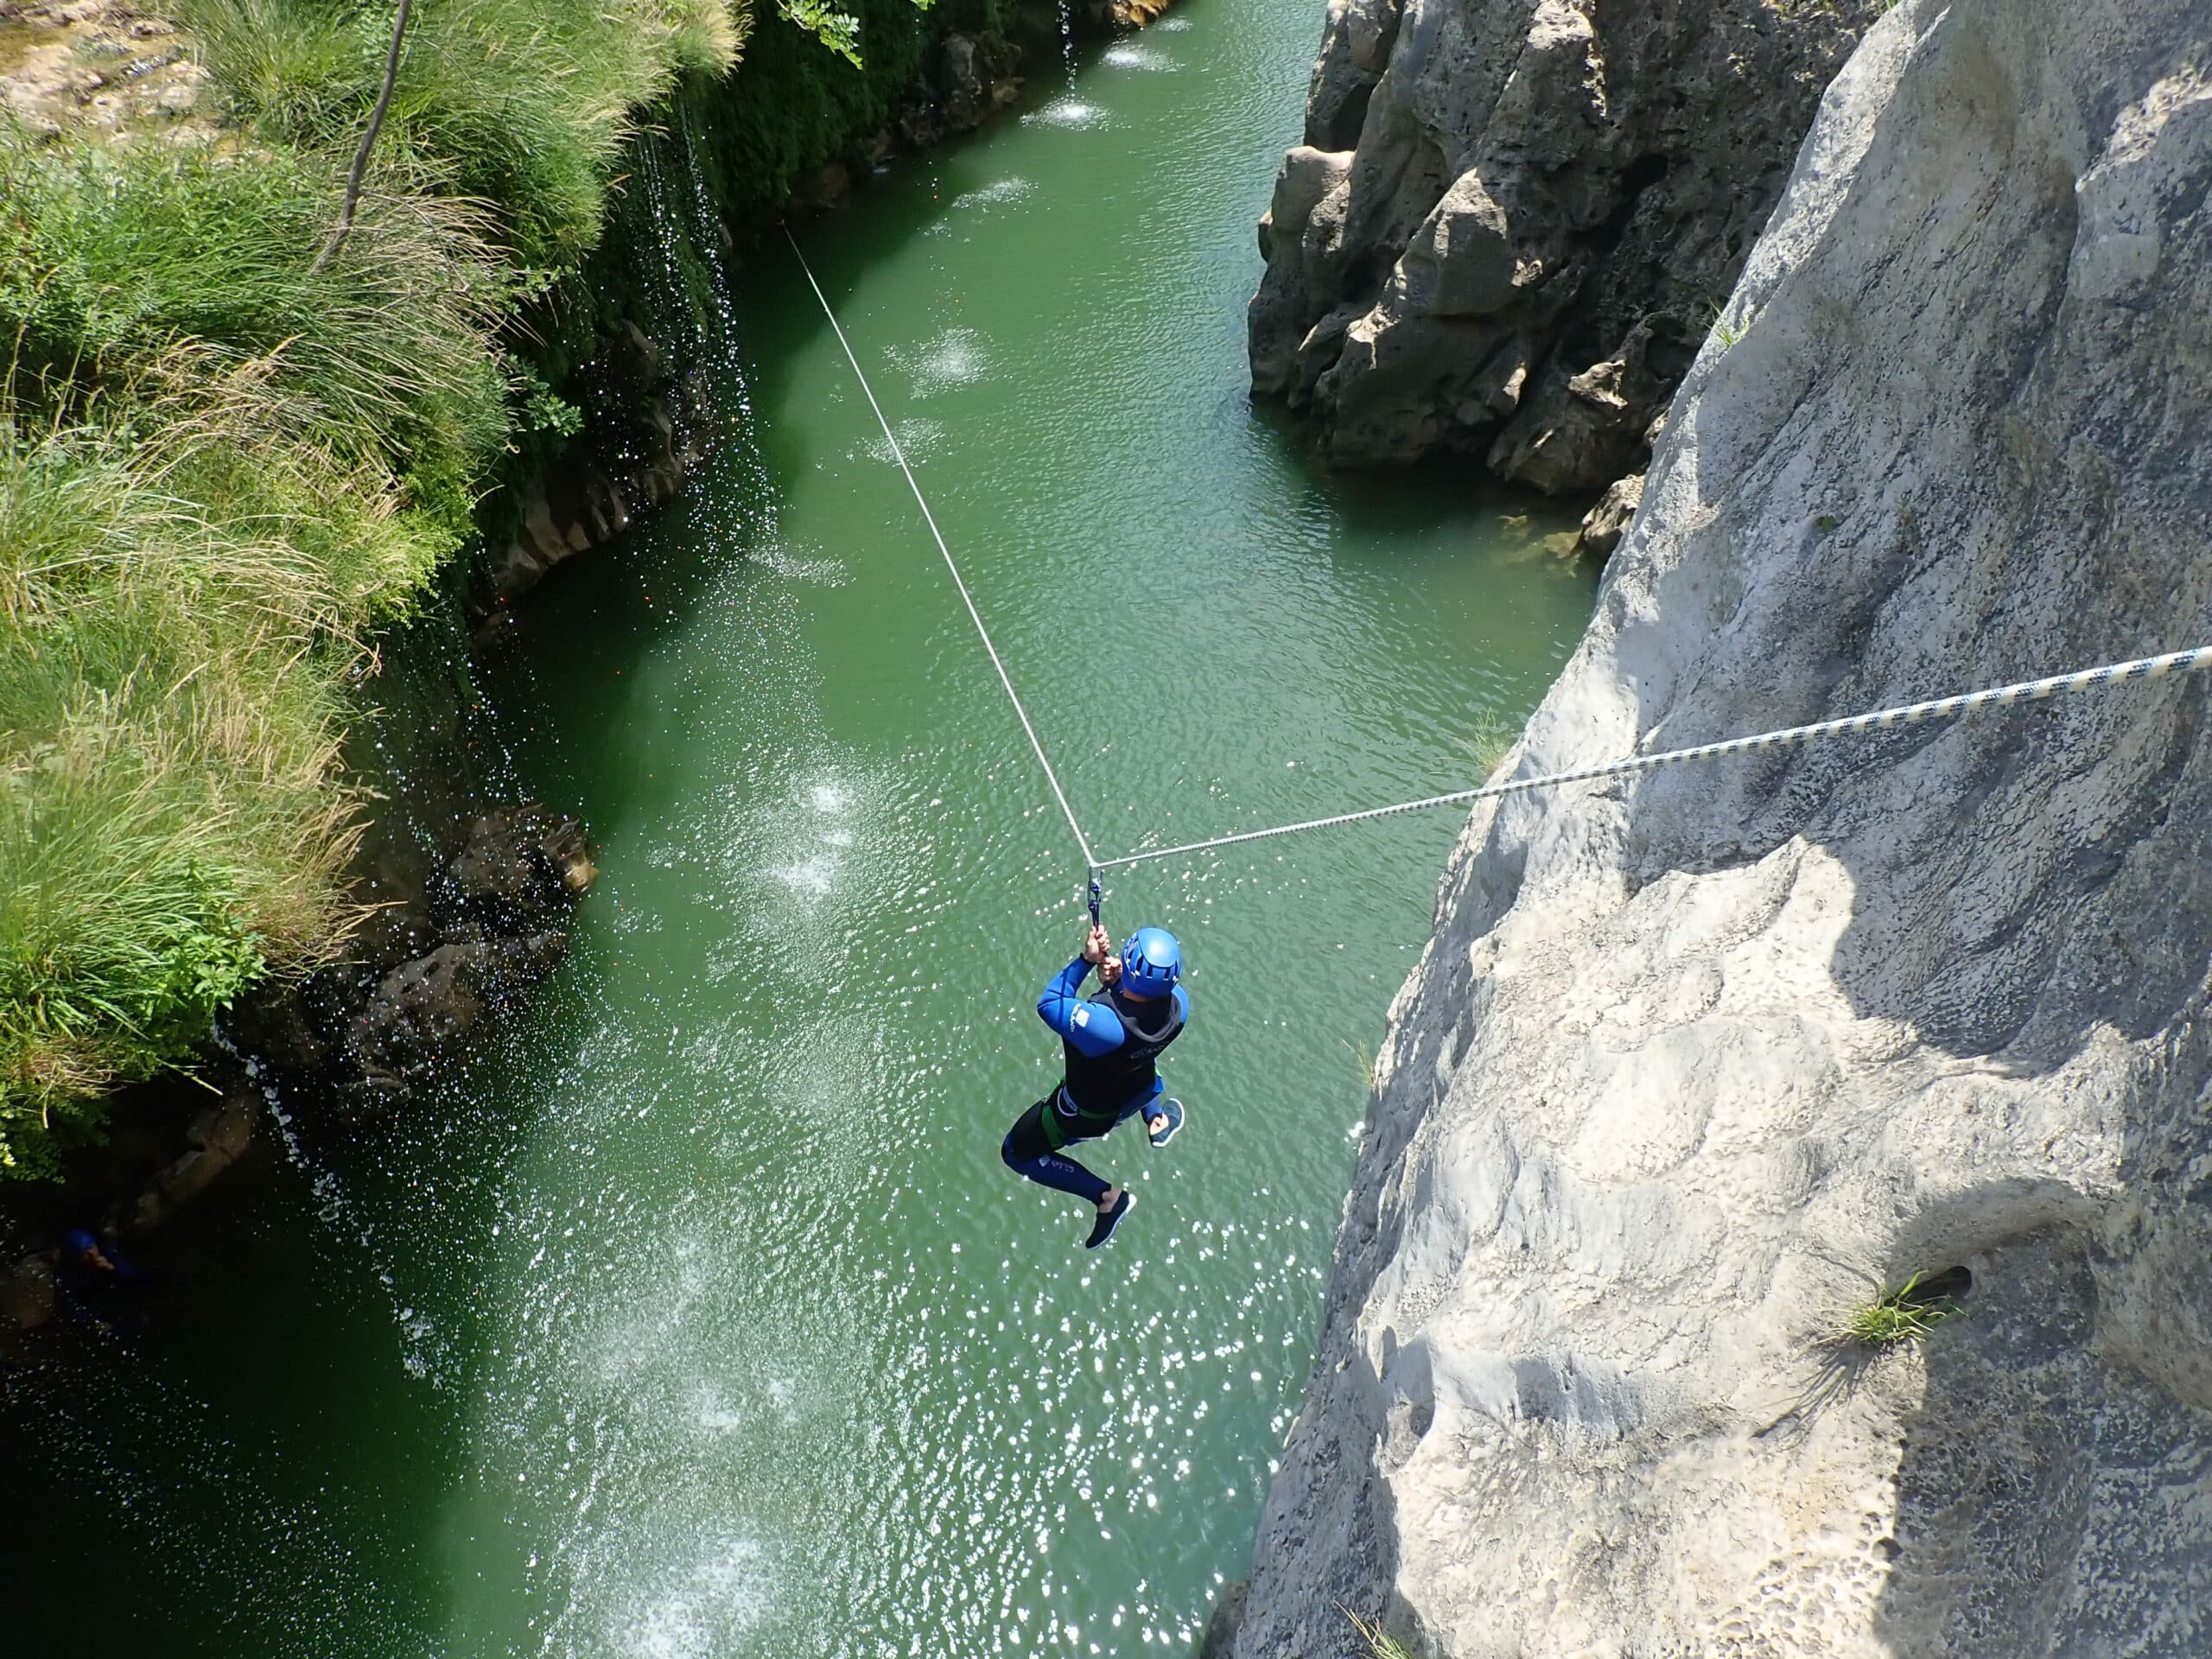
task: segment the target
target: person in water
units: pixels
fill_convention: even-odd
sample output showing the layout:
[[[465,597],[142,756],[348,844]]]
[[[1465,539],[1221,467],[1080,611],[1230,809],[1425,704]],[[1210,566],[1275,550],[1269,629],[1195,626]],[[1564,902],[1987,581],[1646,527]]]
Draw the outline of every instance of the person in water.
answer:
[[[63,1233],[56,1255],[55,1272],[60,1314],[68,1322],[104,1335],[128,1334],[142,1325],[143,1310],[138,1304],[144,1287],[143,1275],[111,1241],[80,1229]]]
[[[1031,1181],[1087,1199],[1096,1213],[1085,1248],[1096,1249],[1110,1238],[1135,1203],[1134,1195],[1097,1176],[1062,1150],[1071,1143],[1100,1138],[1128,1118],[1142,1114],[1152,1147],[1164,1147],[1183,1125],[1181,1103],[1166,1096],[1154,1063],[1181,1033],[1190,1017],[1178,940],[1162,928],[1140,928],[1117,958],[1107,931],[1094,925],[1080,955],[1046,987],[1038,1004],[1039,1016],[1064,1042],[1065,1071],[1060,1085],[1020,1116],[1001,1143],[1002,1161]],[[1084,999],[1081,989],[1094,966],[1107,995],[1101,1001]]]

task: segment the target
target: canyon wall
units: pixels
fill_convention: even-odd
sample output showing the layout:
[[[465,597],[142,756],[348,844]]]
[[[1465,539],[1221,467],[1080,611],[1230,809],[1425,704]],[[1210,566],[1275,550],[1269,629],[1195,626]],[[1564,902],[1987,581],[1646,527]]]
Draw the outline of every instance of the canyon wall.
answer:
[[[2212,755],[2202,680],[2152,681],[1963,721],[1516,798],[1476,812],[1442,881],[1435,938],[1393,1007],[1309,1392],[1268,1505],[1241,1624],[1215,1645],[1245,1659],[1363,1653],[1344,1610],[1376,1618],[1421,1656],[1821,1656],[2199,1655],[2212,1643]],[[2212,641],[2212,4],[2206,0],[1905,0],[1879,19],[1828,91],[1773,218],[1683,385],[1587,635],[1506,765],[1533,773]],[[1851,1313],[1923,1273],[1964,1292],[1926,1340],[1879,1351],[1835,1338]]]
[[[1332,0],[1307,108],[1305,143],[1287,154],[1260,237],[1268,266],[1249,311],[1253,389],[1313,411],[1325,455],[1340,463],[1395,461],[1439,450],[1479,455],[1492,473],[1548,492],[1592,494],[1644,465],[1649,428],[1682,378],[1777,198],[1820,96],[1882,0]]]

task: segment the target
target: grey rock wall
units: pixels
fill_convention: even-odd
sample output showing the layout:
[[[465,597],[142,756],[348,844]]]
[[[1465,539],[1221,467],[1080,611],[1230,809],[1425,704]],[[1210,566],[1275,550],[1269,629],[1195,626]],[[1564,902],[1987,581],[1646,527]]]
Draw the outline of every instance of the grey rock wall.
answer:
[[[1268,267],[1249,313],[1253,387],[1317,415],[1325,453],[1340,463],[1394,461],[1438,450],[1482,455],[1493,473],[1548,491],[1593,494],[1644,461],[1647,429],[1681,380],[1777,199],[1820,94],[1883,0],[1332,0],[1309,99],[1304,144],[1288,154],[1260,236]]]
[[[1241,1659],[1325,1659],[1358,1652],[1338,1604],[1384,1623],[1426,1656],[1632,1659],[1966,1659],[2212,1654],[2212,761],[2204,683],[2162,682],[1977,720],[1515,799],[1474,815],[1441,885],[1436,936],[1393,1008],[1306,1407],[1283,1455],[1233,1653]],[[1687,379],[1587,636],[1507,765],[1543,771],[2212,640],[2212,0],[1905,0],[1875,26],[1834,85],[1728,308],[1734,345],[1709,338]],[[1954,1266],[1973,1275],[1963,1311],[1918,1347],[1878,1358],[1823,1340],[1879,1287]]]

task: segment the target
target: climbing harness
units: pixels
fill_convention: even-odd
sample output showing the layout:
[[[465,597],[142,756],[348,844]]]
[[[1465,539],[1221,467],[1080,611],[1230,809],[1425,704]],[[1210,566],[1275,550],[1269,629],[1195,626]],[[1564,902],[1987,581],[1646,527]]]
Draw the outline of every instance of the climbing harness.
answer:
[[[1799,746],[1827,737],[1853,735],[1961,715],[1976,710],[2047,700],[2064,693],[2212,669],[2212,646],[2204,646],[1719,741],[1614,760],[1416,799],[1100,859],[1092,850],[902,451],[834,312],[787,225],[785,236],[880,425],[1089,868],[1089,905],[1094,926],[1099,922],[1103,872],[1268,839],[1634,772],[1683,761]]]

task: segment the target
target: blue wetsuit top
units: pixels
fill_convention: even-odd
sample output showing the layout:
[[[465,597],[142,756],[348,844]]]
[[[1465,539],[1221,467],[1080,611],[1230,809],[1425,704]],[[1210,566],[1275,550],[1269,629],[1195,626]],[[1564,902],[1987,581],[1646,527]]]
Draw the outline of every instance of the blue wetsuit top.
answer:
[[[1128,1106],[1162,1091],[1154,1065],[1159,1055],[1179,1035],[1190,1015],[1185,990],[1178,983],[1166,999],[1109,998],[1099,1001],[1085,1000],[1079,992],[1092,966],[1078,956],[1046,987],[1037,1005],[1039,1016],[1063,1040],[1066,1069],[1062,1090],[1079,1117],[1109,1127]]]

